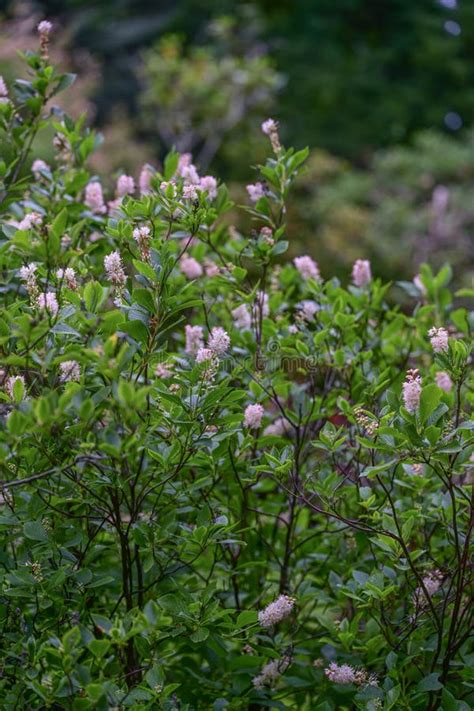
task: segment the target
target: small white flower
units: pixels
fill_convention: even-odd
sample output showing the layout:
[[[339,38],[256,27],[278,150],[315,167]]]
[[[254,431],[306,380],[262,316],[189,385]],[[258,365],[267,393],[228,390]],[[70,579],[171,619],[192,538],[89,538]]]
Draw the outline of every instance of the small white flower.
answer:
[[[208,348],[202,347],[197,351],[196,358],[196,362],[199,363],[204,363],[204,362],[213,360],[215,358],[215,354],[212,350]]]
[[[72,382],[80,380],[81,373],[79,363],[75,360],[68,360],[60,363],[60,382],[66,382],[70,381]]]
[[[366,286],[372,279],[370,262],[367,260],[357,259],[353,266],[352,273],[352,278],[354,285],[360,288]]]
[[[58,312],[59,308],[55,292],[46,292],[38,295],[37,302],[38,308],[42,311],[47,311],[51,316],[55,316]]]
[[[210,175],[200,177],[199,186],[200,190],[208,193],[209,200],[214,200],[217,196],[217,182],[216,178]]]
[[[297,257],[293,260],[296,268],[299,272],[303,279],[307,280],[311,278],[317,281],[321,280],[320,273],[318,265],[310,256],[306,255]]]
[[[232,310],[231,314],[234,321],[234,325],[237,329],[242,330],[246,330],[250,329],[251,325],[251,315],[248,308],[246,304],[241,304],[241,305]]]
[[[203,347],[203,328],[200,326],[194,326],[187,324],[185,327],[185,336],[186,340],[185,347],[185,352],[189,355],[196,355],[199,349]]]
[[[198,196],[196,187],[193,183],[188,185],[184,185],[183,190],[183,198],[185,199],[196,200]]]
[[[265,195],[265,191],[263,186],[261,182],[258,182],[254,184],[248,184],[246,187],[249,197],[252,202],[256,202]]]
[[[341,684],[350,684],[356,682],[356,670],[352,666],[345,664],[339,665],[333,661],[325,670],[325,674],[330,681]]]
[[[258,613],[259,624],[263,627],[267,628],[276,624],[286,618],[290,615],[295,603],[295,599],[286,595],[280,595],[275,601],[271,603],[263,610]]]
[[[452,390],[453,384],[452,380],[448,373],[444,371],[441,371],[436,373],[435,377],[435,381],[439,388],[448,393]]]
[[[69,267],[65,269],[58,269],[56,273],[57,279],[64,282],[69,289],[73,290],[77,290],[77,282],[75,272],[73,268]]]
[[[268,119],[262,123],[261,128],[263,133],[267,135],[271,135],[273,133],[278,130],[278,126],[277,122],[270,118]]]
[[[41,177],[42,171],[50,171],[50,168],[48,164],[44,161],[40,159],[38,159],[33,162],[32,167],[32,171],[34,175],[37,179]]]
[[[107,209],[104,203],[103,193],[101,184],[97,181],[90,181],[85,188],[85,193],[84,204],[95,214],[101,214],[105,213]]]
[[[244,414],[244,426],[250,429],[257,429],[260,427],[262,418],[264,413],[264,409],[263,406],[257,403],[258,404],[251,404],[246,407]]]
[[[127,195],[132,195],[135,191],[135,183],[133,177],[123,174],[118,177],[116,188],[116,194],[118,198],[122,198]]]
[[[117,250],[105,256],[104,261],[104,265],[107,277],[113,284],[123,286],[126,281],[126,276],[124,271],[120,254]]]
[[[222,355],[229,349],[230,343],[230,338],[227,333],[223,328],[219,327],[214,327],[211,331],[211,333],[208,339],[208,348],[216,354],[218,355]]]
[[[419,406],[422,387],[422,382],[417,369],[412,369],[407,372],[406,380],[403,385],[403,399],[405,407],[409,413],[413,414],[418,410]]]
[[[182,272],[189,280],[193,280],[199,278],[203,273],[203,269],[199,262],[195,258],[184,255],[180,261],[180,268]]]
[[[432,347],[435,353],[440,353],[448,351],[449,346],[448,343],[448,333],[445,328],[431,328],[428,333]]]
[[[35,212],[31,212],[24,216],[18,225],[18,230],[28,230],[35,226],[41,226],[43,219],[40,214]]]

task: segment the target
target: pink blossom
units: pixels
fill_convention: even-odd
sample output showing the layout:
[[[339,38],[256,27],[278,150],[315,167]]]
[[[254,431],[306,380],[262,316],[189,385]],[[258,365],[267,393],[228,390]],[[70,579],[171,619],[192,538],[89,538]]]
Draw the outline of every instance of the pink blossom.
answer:
[[[432,203],[433,211],[438,215],[442,215],[447,209],[449,203],[450,193],[449,189],[445,186],[439,185],[434,188],[432,195]]]
[[[283,436],[289,434],[289,426],[287,422],[284,417],[279,417],[272,423],[266,427],[263,433],[266,436]]]
[[[414,595],[414,601],[415,607],[421,610],[427,607],[429,602],[428,598],[432,598],[439,590],[442,584],[443,576],[439,570],[433,570],[426,574],[422,579],[423,585],[416,588]]]
[[[36,159],[33,163],[31,168],[34,175],[37,179],[41,177],[41,171],[49,171],[50,169],[49,165],[44,161],[40,159]]]
[[[209,259],[205,259],[204,261],[205,269],[206,276],[211,277],[217,276],[220,272],[219,268],[213,261]]]
[[[205,362],[214,360],[216,356],[215,352],[209,348],[202,347],[197,351],[196,358],[196,362],[201,364]]]
[[[263,133],[269,136],[273,133],[278,130],[278,126],[277,122],[270,118],[269,118],[262,123],[261,128]]]
[[[356,682],[356,670],[352,666],[345,664],[339,665],[333,661],[325,670],[325,674],[330,681],[341,684],[350,684]]]
[[[319,309],[318,305],[315,301],[309,300],[303,300],[300,305],[300,309],[299,313],[301,318],[306,321],[313,321],[315,315]]]
[[[295,599],[285,595],[280,595],[276,600],[268,605],[264,610],[259,612],[258,617],[260,625],[266,628],[273,626],[290,615],[295,603]]]
[[[77,289],[77,282],[75,272],[73,268],[69,267],[65,269],[58,269],[56,273],[57,279],[61,281],[64,280],[65,284],[69,289],[73,290]]]
[[[313,279],[319,281],[321,277],[318,265],[309,255],[302,256],[296,257],[293,261],[296,268],[299,272],[303,279]]]
[[[194,326],[187,324],[185,327],[185,338],[186,336],[185,352],[190,355],[195,355],[198,351],[203,345],[203,328],[200,326]]]
[[[170,378],[173,374],[172,370],[170,366],[164,363],[158,363],[155,369],[155,375],[160,378],[165,379],[166,379]]]
[[[444,371],[440,371],[435,374],[435,379],[437,386],[447,393],[448,393],[452,390],[453,384],[451,378],[447,372]]]
[[[253,184],[248,184],[246,187],[249,197],[252,202],[257,202],[260,198],[264,197],[265,193],[263,184],[260,182]]]
[[[52,23],[46,20],[43,20],[38,24],[37,29],[40,35],[46,36],[50,34],[51,31],[53,26]]]
[[[7,103],[8,101],[8,89],[4,80],[3,76],[0,75],[0,103]]]
[[[440,353],[448,351],[449,346],[448,343],[448,333],[445,328],[431,328],[428,333],[432,347],[435,353]]]
[[[255,689],[260,690],[264,689],[266,686],[273,687],[280,677],[286,670],[290,664],[290,660],[287,656],[280,660],[272,660],[263,666],[259,675],[255,676],[252,680],[253,685]]]
[[[207,175],[200,178],[199,186],[201,191],[207,192],[209,199],[214,200],[217,196],[217,182],[216,178],[210,175]]]
[[[185,183],[189,184],[198,185],[200,181],[198,173],[195,166],[192,162],[192,157],[190,153],[186,153],[181,155],[178,162],[177,175],[184,179]]]
[[[144,165],[140,171],[139,180],[139,187],[140,195],[145,195],[151,192],[151,180],[153,176],[153,173],[151,169],[148,165]]]
[[[22,267],[21,267],[19,271],[19,275],[22,280],[27,282],[32,279],[37,277],[36,276],[37,264],[31,263]]]
[[[116,194],[119,199],[127,195],[132,195],[135,191],[135,182],[132,176],[123,174],[118,177],[116,187]]]
[[[413,414],[418,410],[419,406],[422,387],[421,386],[422,382],[417,369],[412,369],[407,372],[406,380],[403,385],[403,399],[405,407],[409,413]]]
[[[180,268],[182,272],[189,280],[193,280],[199,278],[203,273],[203,269],[199,262],[195,258],[184,255],[180,261]]]
[[[139,248],[143,260],[147,261],[150,256],[150,228],[145,225],[133,229],[133,237]]]
[[[93,214],[102,214],[106,212],[101,184],[97,181],[90,181],[85,188],[85,197],[84,202]]]
[[[38,308],[42,311],[47,311],[51,316],[55,316],[58,312],[59,308],[55,292],[46,292],[38,295],[37,302]]]
[[[183,190],[183,198],[185,199],[196,200],[198,196],[196,186],[192,184],[188,184],[190,185],[184,185]]]
[[[61,370],[60,379],[61,382],[69,382],[67,381],[75,382],[79,381],[81,375],[79,363],[75,360],[68,360],[60,363],[60,372]]]
[[[246,304],[242,304],[234,309],[233,309],[231,313],[234,321],[234,325],[237,329],[242,330],[246,330],[250,329],[251,325],[251,316],[248,308]]]
[[[352,279],[355,286],[359,287],[363,287],[367,285],[372,279],[370,262],[367,260],[357,259],[353,266],[352,273]]]
[[[264,409],[261,404],[251,404],[246,407],[244,414],[244,426],[250,429],[257,429],[260,427],[262,418],[264,413]]]
[[[26,231],[30,229],[35,226],[41,226],[43,221],[43,217],[39,213],[35,212],[32,212],[25,215],[23,219],[18,223],[18,229]]]
[[[230,337],[224,329],[220,327],[214,327],[211,331],[211,333],[208,339],[208,348],[212,350],[216,355],[223,355],[228,349],[230,345]]]
[[[123,286],[126,281],[126,275],[124,271],[120,254],[117,250],[105,256],[104,261],[104,265],[107,277],[114,285]]]

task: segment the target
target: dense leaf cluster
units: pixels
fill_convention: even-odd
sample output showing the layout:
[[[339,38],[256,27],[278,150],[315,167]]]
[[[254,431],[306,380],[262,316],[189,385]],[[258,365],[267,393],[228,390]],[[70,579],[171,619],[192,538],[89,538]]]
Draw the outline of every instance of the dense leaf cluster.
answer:
[[[253,186],[252,233],[240,234],[220,220],[231,206],[225,186],[192,182],[189,161],[171,152],[159,173],[146,168],[140,196],[126,177],[108,207],[92,199],[86,161],[98,141],[82,124],[47,108],[49,98],[71,81],[52,68],[44,51],[26,56],[32,79],[12,87],[0,108],[1,131],[15,147],[15,160],[1,165],[2,212],[0,258],[2,273],[0,471],[0,541],[1,705],[7,709],[296,709],[322,711],[345,709],[467,710],[473,706],[472,570],[469,556],[473,525],[470,342],[472,315],[452,301],[448,266],[435,275],[426,265],[415,283],[403,285],[412,300],[409,312],[387,304],[388,285],[367,274],[350,285],[308,274],[297,264],[274,265],[289,248],[285,238],[286,202],[294,179],[301,172],[308,153],[280,147],[275,127],[268,129],[274,153],[259,170],[263,184]],[[35,132],[47,121],[55,126],[56,165],[38,165],[25,177],[24,169]],[[421,383],[415,408],[402,389],[408,369],[418,369]],[[258,612],[281,596],[270,626]],[[428,333],[432,327],[444,329],[436,342]]]

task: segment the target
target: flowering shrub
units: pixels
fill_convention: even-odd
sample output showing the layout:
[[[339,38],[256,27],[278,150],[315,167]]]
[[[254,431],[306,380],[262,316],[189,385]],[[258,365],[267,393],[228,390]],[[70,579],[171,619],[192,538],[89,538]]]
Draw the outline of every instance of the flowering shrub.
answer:
[[[275,122],[264,123],[271,155],[250,188],[247,209],[256,224],[251,235],[239,234],[220,219],[231,206],[225,188],[211,176],[200,176],[189,155],[169,154],[159,173],[146,165],[138,179],[120,175],[114,195],[107,195],[98,176],[88,174],[86,162],[98,140],[81,123],[46,107],[49,100],[73,79],[58,74],[48,61],[49,29],[42,25],[40,53],[25,55],[31,79],[2,87],[1,126],[16,158],[1,164],[2,217],[1,418],[0,598],[1,650],[0,696],[5,708],[106,709],[221,709],[292,708],[331,711],[338,709],[469,709],[473,706],[472,591],[472,436],[469,340],[472,319],[466,309],[453,305],[447,268],[435,275],[425,265],[413,284],[405,285],[414,302],[410,314],[386,305],[388,286],[377,279],[366,260],[357,261],[347,286],[321,271],[307,254],[283,265],[286,200],[308,152],[282,148]],[[35,134],[46,122],[55,126],[55,166],[36,162],[26,171]]]

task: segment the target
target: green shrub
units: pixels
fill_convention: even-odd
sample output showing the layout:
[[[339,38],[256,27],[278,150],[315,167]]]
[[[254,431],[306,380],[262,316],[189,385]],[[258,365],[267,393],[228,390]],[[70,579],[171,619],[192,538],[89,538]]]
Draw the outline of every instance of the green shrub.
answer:
[[[50,98],[73,79],[59,75],[48,61],[49,28],[42,26],[40,53],[26,56],[32,80],[2,88],[1,126],[16,158],[1,165],[2,233],[0,245],[3,305],[1,320],[0,539],[1,702],[4,709],[312,709],[458,709],[472,709],[472,571],[469,558],[473,524],[470,343],[471,315],[452,300],[449,267],[435,274],[424,265],[415,284],[403,284],[413,301],[409,313],[387,305],[388,286],[371,275],[368,261],[356,262],[350,286],[320,275],[316,262],[304,255],[280,268],[273,263],[286,252],[285,221],[287,195],[308,154],[281,147],[275,123],[263,124],[274,153],[259,169],[262,181],[248,187],[255,230],[247,236],[225,226],[221,218],[231,206],[226,189],[210,176],[200,177],[187,156],[170,153],[160,174],[145,166],[140,177],[140,196],[130,175],[119,177],[115,198],[106,204],[99,181],[87,171],[86,162],[98,141],[81,123],[46,107]],[[55,166],[37,162],[26,172],[31,141],[46,122],[55,126]]]

